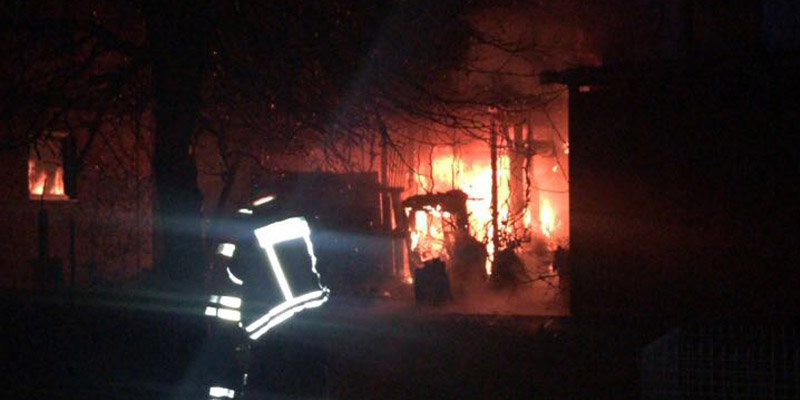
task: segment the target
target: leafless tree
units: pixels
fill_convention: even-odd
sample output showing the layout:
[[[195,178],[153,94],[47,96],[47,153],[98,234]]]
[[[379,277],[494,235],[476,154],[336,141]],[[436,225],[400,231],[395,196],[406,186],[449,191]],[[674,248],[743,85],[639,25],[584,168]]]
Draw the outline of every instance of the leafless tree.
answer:
[[[134,0],[69,2],[39,0],[28,2],[5,2],[0,8],[3,35],[0,45],[9,56],[0,61],[2,148],[24,146],[55,127],[67,128],[76,138],[79,172],[86,175],[92,153],[117,159],[119,166],[133,161],[150,167],[137,170],[136,177],[152,178],[152,186],[137,184],[138,191],[152,189],[154,267],[165,280],[184,287],[196,287],[205,263],[202,257],[202,195],[197,185],[197,153],[206,136],[217,155],[213,166],[201,165],[201,170],[220,174],[223,185],[210,216],[219,215],[227,205],[236,176],[246,163],[267,164],[270,157],[321,149],[325,161],[341,169],[354,161],[353,148],[367,165],[375,162],[375,146],[388,135],[391,148],[404,163],[401,147],[407,143],[452,144],[452,130],[488,142],[489,112],[512,113],[545,105],[559,94],[537,88],[520,90],[519,82],[535,80],[539,59],[550,51],[536,35],[504,34],[486,26],[486,19],[516,4],[478,1],[391,1],[341,0],[269,2],[251,0],[199,2]],[[408,134],[408,125],[424,127],[425,135]],[[491,59],[506,58],[500,64],[485,61],[486,48]],[[132,141],[111,139],[123,133],[136,139]]]

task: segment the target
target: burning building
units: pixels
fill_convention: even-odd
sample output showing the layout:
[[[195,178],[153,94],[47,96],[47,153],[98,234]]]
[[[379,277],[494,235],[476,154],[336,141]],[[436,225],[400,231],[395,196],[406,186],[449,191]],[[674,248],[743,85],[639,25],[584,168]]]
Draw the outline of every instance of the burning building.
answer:
[[[554,125],[539,125],[536,113],[529,113],[525,119],[490,124],[487,141],[461,136],[448,145],[416,145],[412,153],[412,166],[408,171],[407,185],[404,192],[403,212],[408,222],[409,269],[404,272],[408,278],[413,270],[429,260],[438,258],[448,263],[453,270],[476,269],[462,264],[479,262],[483,278],[488,279],[493,275],[496,255],[505,250],[514,251],[523,261],[528,276],[533,279],[550,275],[551,253],[556,247],[569,247],[568,148],[566,133]]]
[[[530,124],[507,129],[499,135],[494,147],[481,141],[471,141],[464,145],[444,146],[421,146],[417,151],[419,170],[409,172],[409,186],[406,191],[407,196],[429,193],[442,193],[453,190],[461,190],[465,195],[466,226],[470,235],[485,245],[490,259],[498,242],[504,247],[513,242],[543,242],[546,247],[553,249],[559,245],[568,246],[568,185],[567,142],[555,139],[555,130],[544,128],[539,140]],[[421,260],[437,257],[449,258],[445,237],[448,227],[459,225],[454,221],[459,218],[445,208],[430,205],[409,207],[405,210],[411,225],[411,250],[418,253]],[[487,262],[486,273],[491,275],[491,262]]]

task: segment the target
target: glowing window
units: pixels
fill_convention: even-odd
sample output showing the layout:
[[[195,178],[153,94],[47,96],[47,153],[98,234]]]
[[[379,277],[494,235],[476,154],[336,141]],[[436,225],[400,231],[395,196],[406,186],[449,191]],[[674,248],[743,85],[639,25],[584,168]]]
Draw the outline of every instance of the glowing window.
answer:
[[[69,200],[65,190],[64,177],[63,154],[66,134],[55,132],[38,139],[31,145],[28,162],[28,182],[29,198],[36,200]]]

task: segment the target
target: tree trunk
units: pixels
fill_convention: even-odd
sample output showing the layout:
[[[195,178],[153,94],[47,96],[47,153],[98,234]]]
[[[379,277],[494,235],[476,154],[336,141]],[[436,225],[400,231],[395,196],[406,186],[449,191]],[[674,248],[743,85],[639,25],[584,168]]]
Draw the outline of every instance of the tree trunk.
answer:
[[[202,197],[197,184],[197,170],[192,148],[193,139],[196,134],[202,98],[201,90],[210,28],[208,5],[191,1],[150,2],[143,8],[147,19],[148,37],[153,59],[151,87],[154,98],[154,114],[156,125],[152,166],[155,184],[153,238],[153,260],[155,272],[161,283],[180,290],[192,291],[200,288],[206,263],[203,256],[202,223],[201,213]]]
[[[509,179],[510,193],[510,216],[513,223],[513,231],[516,237],[520,239],[525,228],[524,225],[523,216],[525,209],[525,170],[525,150],[523,132],[524,122],[513,123],[513,133],[511,150],[509,153],[510,175]]]
[[[538,185],[535,179],[535,141],[533,131],[533,116],[529,115],[527,124],[526,147],[525,171],[526,177],[526,191],[527,195],[525,200],[531,216],[531,224],[530,228],[531,232],[540,227],[539,206],[539,190]]]

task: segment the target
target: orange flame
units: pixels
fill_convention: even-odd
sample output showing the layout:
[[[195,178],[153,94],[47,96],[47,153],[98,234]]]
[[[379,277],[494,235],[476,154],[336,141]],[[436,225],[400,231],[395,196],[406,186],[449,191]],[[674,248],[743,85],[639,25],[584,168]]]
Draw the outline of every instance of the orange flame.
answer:
[[[46,174],[42,173],[36,174],[35,162],[33,160],[29,160],[28,163],[29,193],[35,195],[42,195],[44,192],[44,188],[46,180]]]
[[[54,198],[65,198],[64,182],[63,177],[63,169],[60,165],[54,169],[53,176],[48,177],[47,169],[41,167],[37,168],[37,163],[33,160],[28,160],[28,177],[29,193],[34,196],[42,196]]]
[[[63,173],[63,167],[57,167],[54,179],[49,191],[49,194],[59,196],[65,196]]]
[[[470,164],[461,159],[454,159],[451,154],[433,158],[431,165],[432,169],[433,185],[429,176],[418,176],[418,184],[427,190],[438,191],[445,191],[456,188],[465,192],[468,197],[466,205],[469,216],[470,233],[479,241],[486,243],[486,249],[491,258],[493,252],[491,218],[491,179],[492,171],[488,159],[472,159]],[[418,211],[413,217],[415,222],[411,237],[411,248],[419,254],[423,261],[437,257],[447,258],[445,243],[445,226],[453,226],[449,216],[439,210]],[[502,155],[498,159],[498,219],[504,232],[509,234],[513,233],[513,224],[508,223],[510,214],[508,201],[510,172],[508,156]],[[491,260],[487,260],[487,273],[491,273]]]
[[[413,217],[413,230],[411,233],[411,248],[417,252],[420,256],[422,261],[426,261],[438,257],[447,258],[446,250],[444,245],[445,239],[444,227],[447,223],[443,220],[450,215],[441,212],[441,208],[435,209],[429,207],[424,210],[415,211]]]
[[[524,212],[523,221],[525,229],[531,229],[532,217],[530,208],[526,207]]]
[[[548,238],[552,238],[554,232],[556,227],[556,219],[555,212],[549,200],[545,198],[541,198],[540,205],[540,223],[542,234]]]
[[[423,192],[443,192],[453,189],[459,189],[466,193],[468,197],[466,204],[469,220],[469,233],[476,239],[484,244],[487,254],[486,273],[491,274],[492,256],[494,252],[493,238],[495,234],[492,227],[491,190],[492,171],[488,155],[488,149],[484,147],[476,146],[461,153],[463,157],[455,158],[450,154],[433,154],[428,173],[417,175],[416,180]],[[510,181],[511,177],[510,158],[506,155],[498,156],[497,181],[498,226],[500,236],[522,239],[535,231],[540,232],[551,242],[555,241],[557,235],[565,233],[560,231],[561,222],[553,202],[559,199],[543,197],[541,191],[538,195],[539,201],[538,216],[535,207],[526,207],[520,211],[522,215],[513,215],[510,206]],[[422,261],[436,257],[448,258],[446,245],[447,227],[451,226],[452,221],[449,216],[439,210],[429,208],[418,211],[408,217],[412,222],[411,249],[421,256]],[[541,165],[536,166],[547,173],[558,172],[558,165]]]

